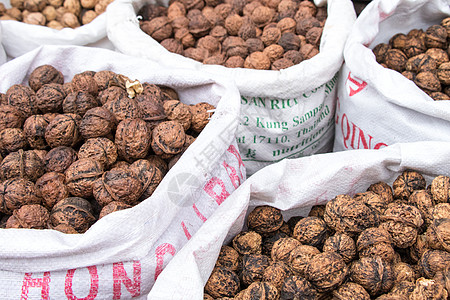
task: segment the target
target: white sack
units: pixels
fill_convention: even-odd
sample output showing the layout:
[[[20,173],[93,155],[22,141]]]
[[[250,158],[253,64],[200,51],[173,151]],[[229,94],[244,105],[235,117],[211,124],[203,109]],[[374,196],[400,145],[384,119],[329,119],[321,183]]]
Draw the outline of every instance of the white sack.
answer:
[[[379,181],[384,181],[391,185],[398,175],[406,169],[414,169],[423,174],[429,184],[436,175],[450,175],[450,143],[440,142],[419,142],[393,145],[380,150],[355,150],[336,153],[317,154],[312,156],[289,160],[285,160],[267,167],[254,174],[230,196],[224,204],[220,207],[216,211],[169,264],[160,275],[149,295],[148,299],[154,300],[173,299],[203,299],[203,288],[211,273],[223,244],[229,242],[244,226],[246,214],[256,206],[269,205],[282,209],[285,221],[294,216],[306,216],[312,206],[323,204],[340,194],[352,194],[366,191],[370,185]]]
[[[1,42],[2,42],[3,36],[3,30],[0,22],[0,65],[1,65],[6,62],[7,58],[5,51]]]
[[[143,57],[171,66],[177,66],[214,73],[234,79],[241,95],[241,120],[237,135],[237,140],[249,175],[263,167],[286,158],[305,156],[316,153],[332,151],[334,131],[334,118],[335,106],[337,73],[343,62],[343,49],[346,38],[356,17],[351,0],[328,0],[328,17],[324,28],[318,55],[297,65],[280,71],[258,70],[239,68],[228,68],[217,65],[207,65],[168,51],[155,40],[141,30],[136,14],[145,4],[155,3],[155,0],[117,0],[107,8],[108,15],[107,24],[108,37],[118,51],[138,57]],[[314,1],[323,7],[327,1]],[[167,6],[168,1],[160,1]]]
[[[407,34],[410,30],[416,28],[426,30],[429,26],[440,23],[442,19],[450,15],[450,4],[448,0],[373,0],[362,12],[355,23],[351,33],[348,38],[344,51],[345,62],[340,72],[338,82],[338,98],[336,110],[336,119],[334,151],[338,151],[350,149],[375,149],[400,142],[410,142],[427,140],[450,141],[450,107],[448,101],[435,101],[420,89],[411,81],[407,79],[398,72],[383,67],[377,63],[371,49],[380,43],[387,43],[391,37],[397,33]]]
[[[17,57],[42,45],[69,45],[92,46],[109,49],[114,49],[112,43],[108,40],[106,32],[106,21],[107,17],[105,12],[97,17],[91,22],[74,29],[70,28],[65,28],[61,30],[54,29],[44,26],[28,24],[19,21],[5,20],[0,21],[3,33],[2,44],[9,58],[13,58]],[[11,8],[10,0],[0,0],[7,8]]]
[[[245,173],[234,137],[237,126],[239,107],[239,95],[235,86],[196,71],[166,68],[155,63],[103,49],[69,46],[45,46],[13,60],[0,67],[0,91],[4,92],[14,83],[27,83],[30,72],[39,65],[51,64],[63,73],[66,81],[70,81],[74,74],[89,70],[97,71],[107,69],[141,81],[170,86],[178,91],[182,102],[193,103],[205,101],[218,106],[210,122],[194,142],[164,178],[152,196],[135,207],[108,215],[98,221],[84,234],[68,235],[52,230],[0,229],[0,299],[42,299],[65,299],[71,295],[81,298],[90,295],[91,299],[128,299],[134,296],[146,296],[157,276],[169,261],[227,197],[245,180]]]

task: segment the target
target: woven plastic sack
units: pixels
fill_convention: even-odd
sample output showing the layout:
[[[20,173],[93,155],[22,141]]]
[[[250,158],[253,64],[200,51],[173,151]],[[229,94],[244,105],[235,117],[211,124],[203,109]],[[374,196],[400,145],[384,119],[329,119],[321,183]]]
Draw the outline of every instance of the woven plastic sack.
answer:
[[[239,98],[236,87],[225,81],[219,81],[208,75],[193,71],[162,67],[156,63],[124,55],[110,50],[70,46],[44,46],[0,66],[0,91],[4,92],[14,83],[26,83],[32,70],[41,64],[51,64],[63,73],[66,81],[70,81],[73,75],[87,70],[98,71],[107,69],[141,81],[173,87],[179,94],[181,101],[193,103],[205,101],[217,106],[209,123],[193,143],[166,175],[150,198],[131,208],[107,215],[96,222],[86,233],[71,235],[52,230],[14,229],[0,229],[0,299],[142,299],[146,297],[158,275],[172,258],[226,199],[245,179],[245,172],[234,137],[238,122]]]

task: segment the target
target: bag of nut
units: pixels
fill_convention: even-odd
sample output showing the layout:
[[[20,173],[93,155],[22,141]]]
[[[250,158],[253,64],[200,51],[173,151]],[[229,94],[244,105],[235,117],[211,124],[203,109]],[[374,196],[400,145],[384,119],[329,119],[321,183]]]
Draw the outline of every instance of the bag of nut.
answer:
[[[9,58],[15,58],[42,45],[70,45],[91,46],[109,49],[113,49],[113,45],[108,39],[106,35],[106,7],[113,0],[28,0],[24,1],[20,0],[0,0],[0,18],[3,29],[3,36],[2,43]]]
[[[6,62],[7,58],[6,55],[4,48],[1,42],[3,38],[3,31],[0,23],[0,65]]]
[[[450,108],[446,100],[450,100],[449,58],[450,52],[450,8],[448,0],[421,0],[417,1],[401,0],[377,0],[368,4],[355,23],[344,50],[345,62],[339,74],[335,132],[334,151],[353,149],[378,149],[394,143],[428,140],[450,141]]]
[[[450,209],[449,195],[450,177],[449,167],[450,143],[430,141],[392,145],[379,150],[365,149],[322,154],[279,162],[259,171],[247,179],[209,219],[162,272],[147,299],[223,299],[227,297],[238,299],[261,299],[256,295],[265,295],[267,299],[374,299],[384,293],[394,293],[393,285],[401,281],[412,293],[415,280],[422,276],[429,282],[450,263],[449,225]],[[426,299],[417,296],[391,295],[385,299]],[[441,274],[442,282],[449,279],[450,273]],[[422,243],[424,238],[431,242],[425,248]]]
[[[1,216],[0,243],[0,275],[3,279],[0,290],[0,299],[144,299],[163,268],[227,198],[245,179],[246,174],[235,139],[240,105],[238,89],[229,82],[197,71],[164,67],[156,63],[104,49],[74,46],[43,46],[0,66],[0,212]]]
[[[211,1],[195,1],[183,0],[158,2],[161,6],[150,0],[135,0],[131,1],[117,1],[108,7],[108,37],[118,51],[131,55],[156,60],[168,66],[178,66],[210,72],[234,79],[241,95],[241,119],[237,139],[249,175],[263,167],[286,158],[292,158],[332,151],[337,73],[343,62],[342,52],[346,38],[356,17],[352,2],[347,0],[313,1],[274,0],[254,1],[241,0]]]

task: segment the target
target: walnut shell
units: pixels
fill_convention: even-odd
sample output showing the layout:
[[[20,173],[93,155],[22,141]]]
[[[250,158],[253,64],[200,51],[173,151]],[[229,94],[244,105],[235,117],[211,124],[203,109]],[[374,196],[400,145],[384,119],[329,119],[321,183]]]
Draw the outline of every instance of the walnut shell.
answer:
[[[95,107],[88,110],[84,115],[80,123],[79,130],[81,136],[85,139],[100,137],[103,137],[109,135],[115,127],[115,119],[111,112],[107,109],[103,107]]]
[[[376,193],[371,191],[366,191],[368,192],[361,193],[357,193],[354,197],[355,200],[363,202],[365,205],[369,207],[376,212],[376,213],[381,214],[386,210],[388,203],[385,201],[386,200]]]
[[[168,121],[158,124],[153,130],[151,146],[156,155],[169,154],[177,154],[184,150],[184,145],[186,137],[183,126],[182,124],[176,121]]]
[[[292,276],[292,272],[287,264],[281,261],[277,261],[272,263],[265,269],[263,274],[262,281],[269,282],[273,284],[276,288],[280,290],[286,278]]]
[[[116,161],[118,156],[117,152],[117,148],[115,144],[109,139],[100,137],[101,138],[93,138],[86,140],[84,144],[80,148],[78,154],[79,159],[90,158],[95,160],[101,163],[104,169],[108,168]]]
[[[428,278],[432,278],[435,276],[436,272],[444,270],[450,263],[450,253],[446,251],[439,250],[435,250],[431,249],[432,250],[426,250],[423,254],[418,263],[420,267],[421,272]]]
[[[85,73],[75,74],[71,81],[74,89],[77,91],[81,92],[88,93],[96,97],[98,95],[99,89],[98,85],[95,79],[90,75]],[[67,1],[69,0],[64,0]]]
[[[151,196],[156,189],[159,184],[162,180],[164,176],[164,174],[156,163],[150,160],[146,159],[139,159],[132,163],[129,167],[137,176],[143,184],[143,191],[140,199],[142,200],[146,199]]]
[[[412,205],[418,208],[421,214],[422,218],[425,222],[428,225],[431,221],[431,217],[429,213],[430,209],[432,209],[433,205],[434,205],[432,195],[426,190],[415,190],[410,196],[408,200],[408,204]]]
[[[292,276],[285,278],[282,286],[280,294],[282,299],[298,299],[313,300],[318,299],[319,295],[317,291],[305,278],[297,276]]]
[[[65,172],[67,186],[70,193],[74,196],[87,198],[92,197],[93,193],[93,187],[94,181],[98,179],[103,173],[103,169],[101,163],[89,158],[84,159],[80,159],[76,161],[69,166]]]
[[[435,25],[428,27],[428,28],[425,32],[425,43],[428,48],[446,48],[448,44],[447,43],[447,36],[448,36],[446,28],[440,25]]]
[[[386,55],[387,51],[391,49],[391,45],[384,43],[380,43],[373,48],[372,51],[374,54],[377,62],[380,63],[385,63]]]
[[[33,115],[27,118],[23,126],[23,131],[26,138],[31,148],[38,149],[47,149],[47,144],[45,140],[45,132],[46,128],[51,120],[53,119],[52,116],[46,115]]]
[[[412,267],[412,266],[408,264],[403,262],[398,262],[400,263],[394,263],[392,267],[394,275],[394,279],[395,283],[396,284],[403,281],[407,281],[414,282],[417,278],[416,273]]]
[[[396,178],[392,185],[394,198],[405,199],[406,201],[414,190],[421,190],[425,189],[426,185],[426,181],[424,177],[419,173],[415,171],[407,170],[400,175]]]
[[[448,299],[448,293],[444,286],[438,282],[434,280],[421,277],[421,278],[417,279],[416,284],[415,282],[415,287],[409,298],[410,300],[429,299]]]
[[[252,53],[248,56],[247,57],[244,62],[244,67],[247,68],[262,70],[269,70],[271,65],[270,59],[269,58],[266,54],[262,52],[257,51]]]
[[[42,200],[43,204],[47,209],[51,209],[57,202],[69,196],[69,192],[67,187],[65,183],[65,178],[64,174],[55,172],[49,172],[44,174],[44,175],[37,179],[35,187],[36,187],[36,193]]]
[[[224,66],[228,68],[243,68],[244,66],[244,59],[240,56],[231,56],[225,61]]]
[[[243,294],[243,300],[258,299],[276,300],[279,299],[279,292],[276,286],[269,282],[255,282],[251,284],[250,284]]]
[[[389,262],[393,262],[395,251],[393,247],[393,241],[391,236],[389,232],[383,228],[379,227],[373,227],[365,230],[360,234],[357,240],[356,245],[360,258],[365,257],[379,257]]]
[[[64,82],[64,77],[62,73],[52,66],[47,64],[48,65],[42,65],[34,69],[31,73],[28,80],[29,85],[34,91],[38,91],[44,84],[54,83],[63,84]]]
[[[216,262],[215,266],[225,267],[226,268],[232,271],[237,271],[240,263],[240,256],[238,252],[236,250],[229,246],[224,245],[222,247]]]
[[[309,216],[304,218],[297,222],[293,230],[293,237],[299,241],[303,244],[310,245],[316,247],[321,247],[328,234],[328,229],[326,223],[321,219],[317,217],[313,217]]]
[[[2,179],[7,179],[15,177],[19,177],[28,179],[34,182],[38,178],[44,174],[44,163],[40,156],[33,150],[23,151],[21,148],[19,151],[13,152],[7,155],[2,161],[0,165],[0,169],[1,171],[0,175]]]
[[[408,58],[407,57],[401,50],[397,49],[390,49],[386,52],[385,63],[388,68],[389,68],[396,71],[401,72],[405,70],[406,62]]]
[[[72,148],[64,146],[60,146],[52,149],[45,155],[44,164],[45,162],[45,168],[47,172],[55,171],[54,172],[64,173],[67,168],[75,161],[78,159],[77,152]]]
[[[36,188],[34,183],[28,180],[18,177],[8,179],[0,183],[0,212],[7,214],[12,214],[14,210],[18,209],[24,205],[33,204],[40,204],[42,199],[36,196]]]
[[[282,261],[286,263],[289,263],[291,252],[296,248],[302,244],[299,241],[295,239],[290,237],[285,237],[287,238],[282,238],[277,240],[273,245],[271,252],[271,255],[272,261]]]
[[[43,113],[57,112],[61,112],[62,108],[62,103],[66,96],[65,90],[63,89],[63,85],[58,83],[51,83],[42,85],[40,89],[36,93],[36,97],[35,104],[39,110]]]
[[[31,204],[27,205],[24,205],[18,209],[13,211],[13,215],[9,218],[6,224],[6,228],[16,228],[39,229],[43,229],[47,228],[47,223],[49,219],[49,214],[48,210],[44,207],[38,204]]]
[[[28,148],[28,142],[26,137],[22,129],[18,128],[5,128],[0,133],[0,151],[5,154]]]
[[[324,252],[314,256],[307,265],[305,272],[305,276],[319,292],[326,292],[331,291],[337,287],[342,284],[346,277],[348,272],[348,268],[343,259],[340,255],[334,252]]]
[[[191,129],[198,133],[202,131],[203,129],[208,123],[212,115],[215,108],[214,106],[208,103],[204,102],[201,102],[194,105],[190,105],[189,108],[192,114]]]
[[[48,145],[52,148],[60,146],[66,146],[73,147],[79,142],[80,138],[78,127],[81,120],[81,116],[71,113],[57,115],[47,126],[45,132],[45,139]]]
[[[99,92],[98,97],[98,98],[102,105],[110,101],[112,102],[117,100],[121,98],[127,97],[127,93],[126,90],[118,86],[111,86]]]
[[[25,118],[38,113],[38,108],[35,104],[36,100],[36,95],[33,89],[30,88],[30,87],[19,84],[14,84],[7,90],[6,94],[7,100],[7,104],[13,106],[21,112]]]
[[[90,109],[100,106],[100,104],[96,97],[89,93],[79,91],[68,94],[62,103],[62,106],[64,113],[71,113],[79,115],[83,117],[86,112]]]
[[[441,91],[441,85],[439,80],[437,76],[434,72],[430,71],[425,71],[417,74],[415,79],[414,82],[417,86],[425,91],[427,91],[436,92]]]
[[[215,298],[224,297],[222,296],[233,297],[237,293],[240,287],[240,283],[239,278],[234,272],[223,267],[216,267],[211,274],[207,282],[206,283],[204,288],[207,293],[211,295]]]
[[[261,254],[262,246],[262,236],[257,233],[253,231],[248,231],[246,232],[242,232],[235,236],[232,241],[233,248],[241,254]]]
[[[260,234],[268,233],[273,232],[277,230],[282,226],[283,222],[283,217],[280,210],[276,208],[269,206],[258,206],[248,215],[247,222],[248,228]]]
[[[342,285],[332,292],[334,297],[334,298],[339,299],[370,300],[370,296],[366,290],[360,285],[352,282],[347,282]]]
[[[235,56],[239,56],[243,58],[244,59],[247,57],[248,53],[248,49],[246,43],[241,37],[233,36],[227,36],[222,43],[222,48],[224,53],[229,57]]]
[[[21,128],[23,124],[25,119],[23,115],[18,109],[13,106],[9,105],[0,105],[0,131],[1,131],[6,128]]]
[[[243,284],[249,285],[253,282],[258,281],[262,281],[265,269],[270,265],[270,259],[266,255],[256,254],[245,254],[242,258],[242,267],[241,276]]]
[[[394,275],[392,268],[390,264],[379,257],[363,257],[356,261],[351,265],[350,272],[350,277],[352,281],[360,285],[372,296],[377,296],[381,294],[387,293],[392,287],[394,283]]]
[[[336,233],[336,234],[326,239],[323,246],[323,252],[333,251],[341,255],[345,262],[348,263],[354,260],[357,254],[355,241],[348,235],[344,233]]]
[[[69,225],[79,233],[83,233],[87,231],[92,224],[96,221],[95,217],[93,215],[93,211],[92,206],[89,201],[82,198],[76,197],[68,197],[56,203],[51,211],[50,216],[50,224],[54,227],[63,224]]]
[[[444,203],[449,202],[450,196],[450,177],[442,175],[441,175],[434,178],[431,183],[431,193],[436,204],[439,203]]]
[[[145,121],[141,119],[135,118],[137,119],[126,119],[122,121],[118,124],[115,136],[115,142],[120,156],[130,163],[135,160],[146,157],[150,147],[152,134]]]
[[[320,254],[320,251],[315,247],[308,245],[302,245],[295,248],[290,254],[290,259],[289,257],[290,265],[292,270],[295,274],[303,277],[306,276],[305,274],[307,266],[314,256]]]
[[[113,201],[111,202],[102,208],[99,215],[99,219],[111,213],[129,208],[133,207],[132,206],[120,201]]]
[[[450,217],[445,219],[434,219],[431,224],[427,227],[426,233],[428,244],[432,249],[440,250],[444,250],[450,253]]]

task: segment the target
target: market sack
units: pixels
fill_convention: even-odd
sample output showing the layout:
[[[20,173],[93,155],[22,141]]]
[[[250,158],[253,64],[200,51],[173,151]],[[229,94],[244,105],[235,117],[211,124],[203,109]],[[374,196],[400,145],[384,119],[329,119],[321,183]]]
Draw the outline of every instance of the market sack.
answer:
[[[3,38],[3,31],[0,23],[0,65],[6,62],[7,59],[5,51],[1,43],[1,42]]]
[[[203,299],[203,288],[213,269],[222,245],[227,243],[245,227],[246,216],[255,206],[269,205],[282,210],[285,222],[293,216],[306,216],[312,206],[325,204],[336,196],[342,194],[354,195],[361,192],[365,192],[370,185],[382,180],[392,186],[393,181],[405,170],[412,169],[422,174],[429,185],[437,175],[450,175],[450,163],[448,159],[450,152],[450,142],[418,142],[397,144],[378,150],[365,149],[315,155],[291,160],[285,160],[267,167],[254,174],[230,196],[227,200],[208,220],[169,264],[159,276],[148,297],[152,300],[173,299]]]
[[[98,16],[88,24],[80,26],[74,29],[70,28],[66,28],[59,30],[53,29],[45,26],[28,24],[20,21],[6,20],[0,21],[3,33],[2,44],[9,58],[14,58],[43,45],[69,45],[92,46],[109,49],[113,49],[112,43],[108,40],[106,32],[106,11]],[[7,8],[11,8],[10,0],[0,0]]]
[[[87,70],[98,71],[107,69],[139,81],[165,85],[173,88],[178,92],[181,101],[199,102],[206,101],[217,107],[209,123],[193,143],[165,176],[151,197],[131,208],[107,215],[99,220],[84,234],[63,234],[55,230],[0,229],[0,299],[116,299],[145,298],[158,275],[172,258],[211,215],[245,179],[245,172],[235,140],[239,109],[239,93],[235,86],[226,81],[220,81],[197,71],[163,67],[156,63],[128,56],[104,49],[70,46],[44,46],[0,66],[0,91],[4,93],[11,84],[22,83],[26,84],[31,71],[42,64],[50,64],[63,73],[66,81],[72,80],[73,75]]]
[[[413,29],[421,29],[426,30],[429,26],[440,24],[442,20],[450,15],[450,8],[448,0],[421,0],[417,1],[405,0],[377,0],[371,2],[358,17],[348,38],[344,51],[344,58],[345,62],[341,70],[337,84],[338,96],[336,111],[336,119],[334,151],[353,149],[376,149],[399,142],[409,142],[425,140],[450,141],[450,107],[448,101],[435,101],[412,82],[398,72],[382,67],[376,60],[372,50],[378,43],[387,43],[391,37],[398,33],[406,34]]]
[[[131,55],[157,61],[166,65],[183,67],[209,72],[233,78],[241,94],[241,119],[237,134],[237,140],[249,175],[265,166],[284,159],[310,155],[315,153],[328,152],[332,150],[334,131],[334,120],[337,73],[343,62],[342,52],[346,38],[356,17],[352,2],[347,0],[336,0],[328,1],[328,17],[325,24],[321,41],[319,54],[294,66],[278,71],[246,69],[242,68],[228,68],[217,65],[207,65],[168,51],[155,40],[141,30],[136,14],[144,5],[155,2],[148,0],[119,0],[107,8],[108,16],[107,25],[108,37],[118,51]],[[318,6],[326,5],[326,1],[315,1]],[[163,2],[166,6],[168,1]]]

